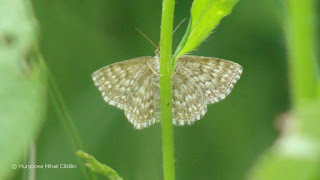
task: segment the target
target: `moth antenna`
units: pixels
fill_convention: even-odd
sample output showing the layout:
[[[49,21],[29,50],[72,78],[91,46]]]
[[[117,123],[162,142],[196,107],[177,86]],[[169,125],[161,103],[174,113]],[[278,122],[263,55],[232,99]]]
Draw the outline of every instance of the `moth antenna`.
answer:
[[[161,42],[159,42],[157,49],[155,51],[156,54],[160,54],[160,46]]]
[[[181,26],[186,19],[183,19],[177,26],[174,30],[173,33],[174,34],[177,29]]]
[[[158,48],[154,42],[149,38],[140,30],[136,27],[134,28],[145,38],[157,49],[158,49]]]
[[[134,28],[145,38],[156,48],[156,51],[154,52],[159,53],[160,45],[161,42],[160,41],[158,46],[149,38],[139,29],[136,27]],[[183,23],[186,19],[183,19],[177,26],[174,30],[173,33],[173,35],[176,31]]]

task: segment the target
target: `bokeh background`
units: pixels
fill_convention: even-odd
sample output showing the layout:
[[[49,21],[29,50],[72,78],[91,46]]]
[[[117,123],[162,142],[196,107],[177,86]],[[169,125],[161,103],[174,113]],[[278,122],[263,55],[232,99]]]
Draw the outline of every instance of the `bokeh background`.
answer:
[[[141,131],[135,130],[125,117],[123,112],[105,103],[91,80],[91,74],[99,68],[112,63],[140,56],[154,55],[155,48],[135,30],[136,26],[157,44],[159,40],[161,9],[161,1],[137,0],[133,1],[67,0],[46,1],[33,0],[34,9],[41,28],[40,47],[44,58],[52,72],[60,88],[75,125],[78,129],[86,151],[113,168],[125,179],[136,180],[162,180],[161,130],[159,124]],[[242,65],[244,69],[243,75],[228,98],[217,104],[209,105],[208,112],[204,118],[191,126],[181,127],[174,127],[175,142],[176,174],[178,180],[212,179],[233,180],[244,179],[261,154],[272,144],[279,134],[275,126],[277,117],[289,109],[288,84],[285,42],[280,13],[275,1],[265,0],[241,0],[230,15],[224,18],[209,39],[191,54],[204,56],[217,57],[234,61]],[[57,115],[56,110],[50,102],[46,120],[37,141],[37,164],[56,163],[79,164],[70,140]],[[179,43],[186,29],[192,0],[176,0],[175,26],[186,18],[186,22],[174,33],[174,48]],[[37,179],[84,179],[79,167],[75,169],[37,169]],[[21,179],[21,172],[13,178]]]

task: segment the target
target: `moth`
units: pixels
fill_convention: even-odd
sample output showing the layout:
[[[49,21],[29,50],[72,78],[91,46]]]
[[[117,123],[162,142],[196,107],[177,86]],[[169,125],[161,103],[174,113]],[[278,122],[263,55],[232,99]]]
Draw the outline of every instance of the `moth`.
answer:
[[[129,122],[137,129],[142,129],[161,121],[160,93],[160,58],[157,53],[155,57],[149,56],[140,57],[112,64],[104,67],[96,71],[91,75],[95,85],[101,93],[104,100],[111,105],[123,110]],[[175,69],[172,78],[172,106],[173,118],[172,123],[179,126],[190,125],[204,116],[207,111],[207,105],[219,102],[229,95],[235,84],[239,80],[242,73],[242,68],[239,64],[226,60],[216,58],[208,57],[186,55],[180,57],[177,61]]]

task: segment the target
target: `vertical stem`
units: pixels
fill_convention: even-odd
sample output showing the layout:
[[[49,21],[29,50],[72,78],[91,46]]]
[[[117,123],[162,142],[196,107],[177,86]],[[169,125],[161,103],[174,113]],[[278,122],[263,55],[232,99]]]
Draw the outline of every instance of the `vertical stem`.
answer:
[[[50,73],[49,77],[49,81],[52,80],[51,85],[53,86],[51,90],[49,90],[49,94],[51,99],[53,100],[53,104],[55,107],[60,120],[61,120],[63,125],[71,140],[71,142],[75,150],[83,149],[80,141],[79,140],[79,135],[77,132],[77,131],[70,130],[70,125],[69,123],[73,121],[66,122],[69,121],[66,119],[70,117],[64,114],[64,113],[68,112],[61,109],[63,109],[58,99],[58,95],[59,97],[60,95],[55,86],[56,85],[54,80]],[[85,179],[90,179],[88,174],[89,174],[82,162],[80,162],[81,172],[82,170],[84,177],[85,175]],[[93,175],[92,174],[92,179],[94,179]]]
[[[29,164],[34,165],[36,165],[36,145],[34,141],[33,142],[32,141],[30,145],[29,160]],[[28,180],[36,180],[36,168],[31,168],[29,171],[29,173]]]
[[[71,117],[68,111],[62,96],[61,92],[58,87],[56,82],[47,64],[43,61],[44,65],[45,65],[49,83],[51,87],[49,90],[49,95],[53,103],[53,105],[56,109],[57,110],[57,114],[59,117],[66,132],[69,136],[74,149],[77,150],[84,149],[78,130],[75,126]],[[86,179],[91,179],[95,180],[96,178],[95,174],[94,174],[90,171],[88,174],[88,170],[85,167],[82,162],[78,162],[80,163],[81,171],[82,171],[85,178]],[[89,173],[90,173],[90,177],[89,178]]]
[[[317,87],[318,83],[317,72],[316,47],[315,42],[316,38],[315,21],[315,12],[316,4],[314,0],[287,0],[287,7],[286,11],[287,15],[287,23],[286,27],[287,41],[287,46],[289,54],[289,71],[291,87],[291,97],[293,106],[298,106],[306,99],[311,99],[317,97]]]
[[[36,165],[36,145],[35,141],[31,141],[31,142],[27,151],[26,152],[24,164],[27,165]],[[36,180],[36,168],[25,168],[23,171],[23,179],[26,180]]]
[[[161,73],[160,82],[161,111],[162,142],[163,158],[163,164],[164,180],[175,180],[174,150],[174,140],[173,136],[172,113],[172,81],[171,77],[172,59],[172,40],[173,24],[174,10],[175,0],[163,0],[162,9],[161,31],[161,35],[160,56],[161,57],[160,64],[160,75]]]

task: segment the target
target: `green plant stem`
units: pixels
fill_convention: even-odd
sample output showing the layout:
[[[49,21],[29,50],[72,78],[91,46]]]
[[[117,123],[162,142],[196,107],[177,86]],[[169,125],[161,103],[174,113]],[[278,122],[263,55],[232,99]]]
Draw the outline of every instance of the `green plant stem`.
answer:
[[[287,18],[286,30],[287,38],[287,46],[289,54],[289,68],[291,96],[293,107],[297,107],[306,100],[316,98],[317,94],[317,90],[319,82],[317,75],[316,42],[316,32],[315,23],[316,25],[315,16],[315,12],[316,4],[314,0],[306,0],[302,1],[292,0],[287,0],[286,8]]]
[[[81,145],[78,144],[76,139],[77,139],[75,134],[68,129],[70,129],[67,122],[66,118],[63,112],[62,111],[57,99],[56,100],[56,95],[54,90],[50,90],[49,93],[50,97],[53,101],[53,104],[57,111],[58,116],[62,123],[65,130],[68,134],[71,140],[73,148],[77,150],[79,150],[81,146]],[[85,167],[84,167],[81,162],[81,170],[83,173],[86,179],[90,179],[87,171]]]
[[[35,165],[36,163],[36,144],[34,141],[30,143],[29,156],[29,164],[31,164]],[[36,180],[36,168],[32,168],[34,169],[30,169],[29,172],[28,180]]]
[[[48,77],[49,83],[51,87],[49,90],[49,95],[51,99],[59,117],[65,130],[68,134],[71,140],[73,147],[75,150],[84,149],[82,143],[79,133],[73,122],[72,118],[68,112],[64,101],[56,82],[47,65],[45,63],[46,70]],[[89,174],[87,170],[82,163],[80,163],[81,167],[81,169],[86,179],[96,179],[94,175],[95,174],[90,173],[91,177],[92,178],[89,178]]]
[[[173,24],[174,10],[175,0],[163,0],[162,9],[161,29],[161,33],[160,58],[161,56],[160,65],[160,86],[161,108],[161,117],[162,139],[163,161],[163,175],[165,180],[175,180],[174,150],[174,139],[173,135],[172,112],[172,81],[171,77],[172,59],[172,40]]]
[[[72,141],[72,143],[75,149],[79,150],[80,149],[84,149],[82,144],[80,136],[78,131],[74,124],[72,119],[67,110],[61,94],[53,77],[50,71],[48,70],[47,69],[48,73],[49,83],[51,86],[51,88],[49,92],[51,99],[52,99],[56,109],[57,109],[58,114],[63,122],[62,122],[65,129],[69,134]]]
[[[27,165],[35,165],[36,163],[36,143],[33,141],[31,141],[29,145],[28,151],[26,153],[25,158],[25,162],[23,162]],[[23,171],[23,179],[26,180],[36,180],[36,168],[25,168]]]

